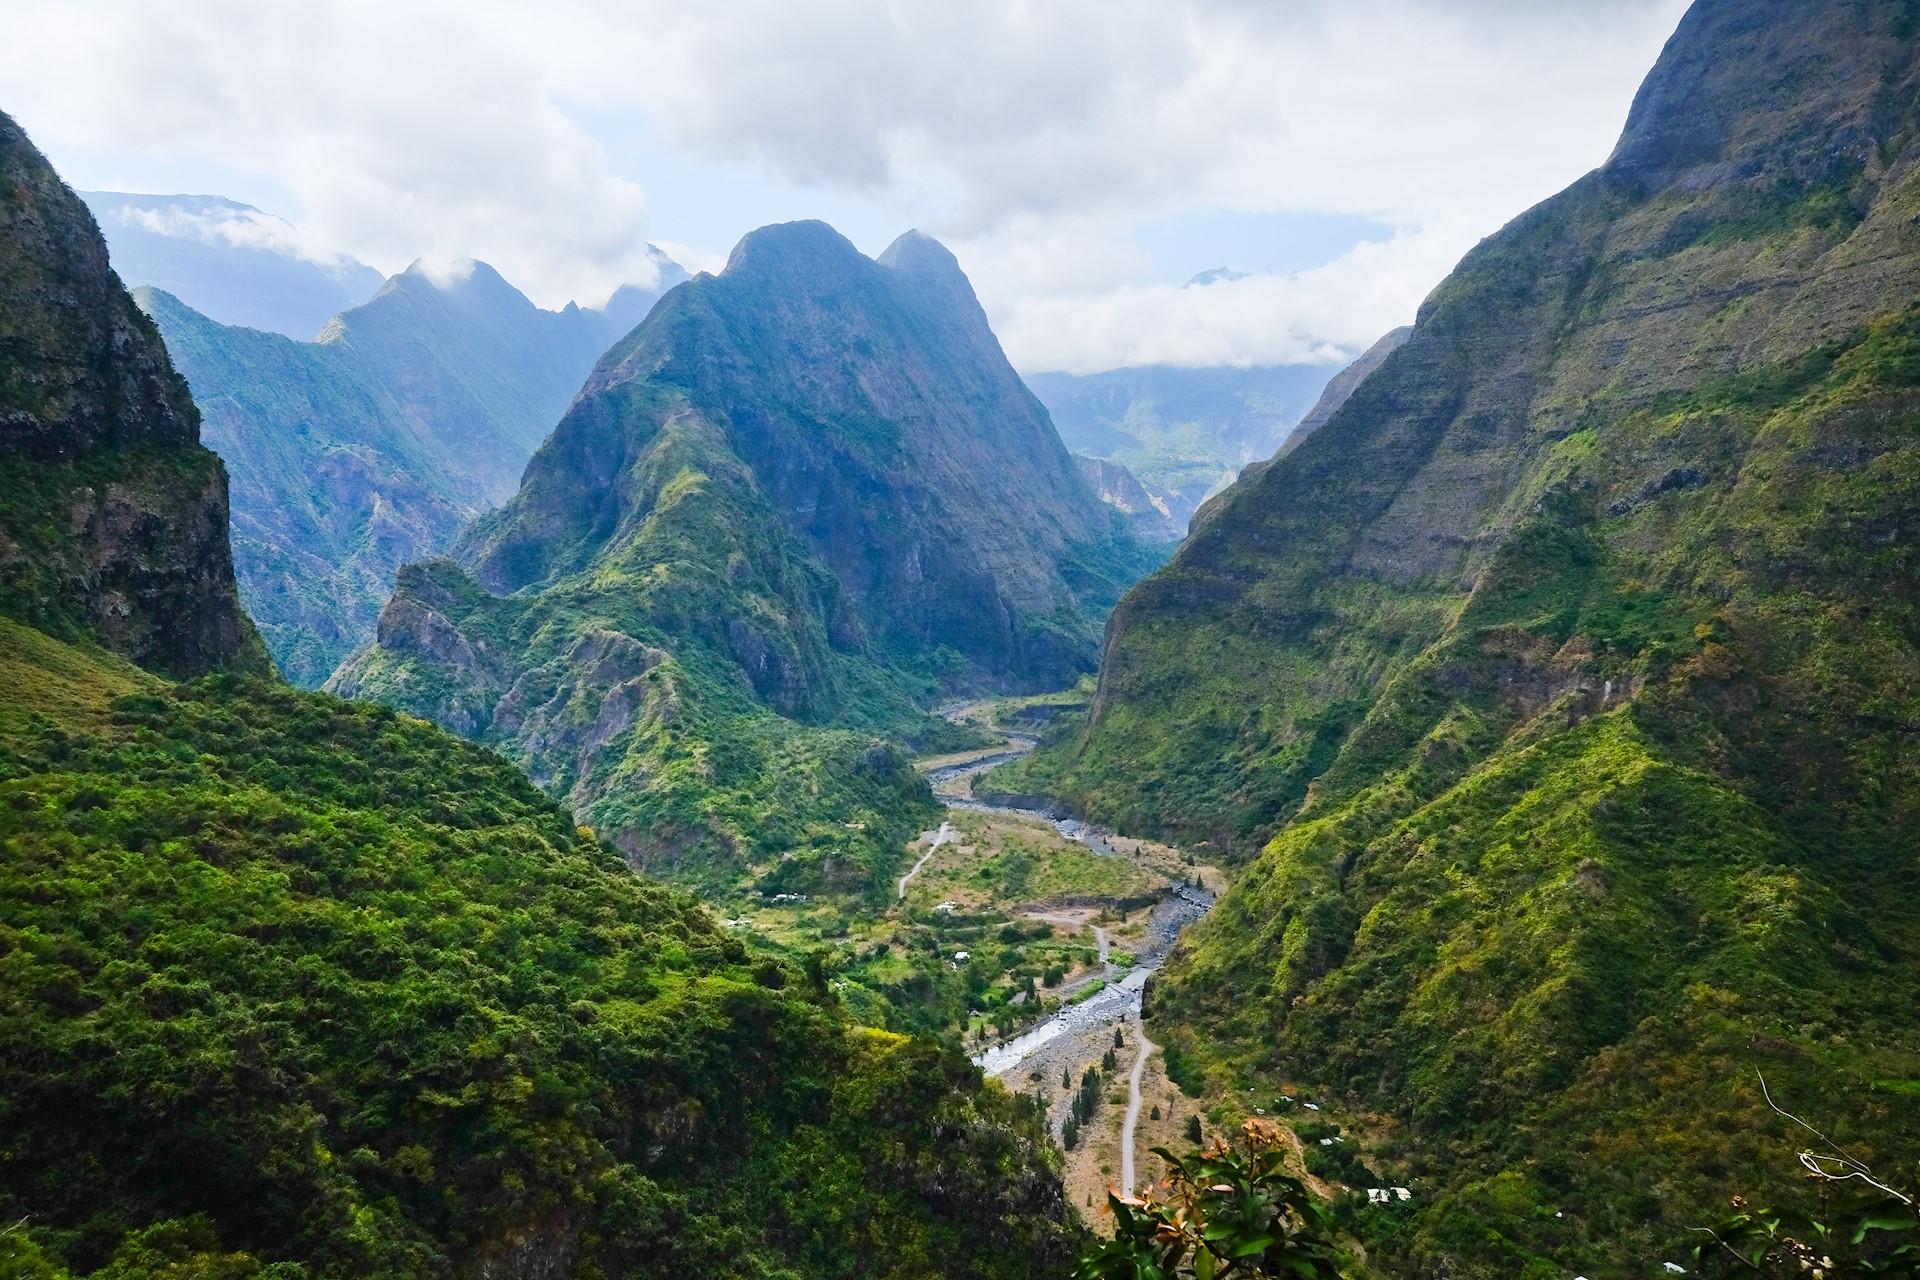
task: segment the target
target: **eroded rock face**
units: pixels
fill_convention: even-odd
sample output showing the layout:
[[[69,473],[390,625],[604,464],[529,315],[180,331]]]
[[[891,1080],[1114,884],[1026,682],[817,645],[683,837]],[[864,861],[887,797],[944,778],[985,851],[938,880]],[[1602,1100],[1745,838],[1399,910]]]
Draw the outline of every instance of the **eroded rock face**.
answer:
[[[1370,1256],[1389,1275],[1620,1270],[1684,1244],[1736,1184],[1781,1200],[1795,1192],[1790,1163],[1723,1145],[1772,1113],[1729,1086],[1725,1063],[1765,1061],[1770,1080],[1798,1071],[1825,1114],[1860,1118],[1860,1141],[1907,1150],[1914,1115],[1877,1109],[1869,1055],[1910,1039],[1920,973],[1910,851],[1920,845],[1920,776],[1912,766],[1920,702],[1920,78],[1913,10],[1891,0],[1697,0],[1642,91],[1614,159],[1481,243],[1425,303],[1413,332],[1304,443],[1227,491],[1170,562],[1116,608],[1089,731],[987,780],[1009,790],[1042,781],[1095,817],[1228,845],[1248,862],[1154,985],[1156,1038],[1224,1082],[1309,1077],[1396,1121],[1395,1152],[1432,1171],[1429,1217]],[[1627,1209],[1619,1188],[1658,1176],[1661,1191]],[[1845,1037],[1783,1009],[1831,1009]],[[1662,1150],[1624,1179],[1615,1152]]]
[[[1046,687],[1092,667],[1103,611],[1153,558],[1128,544],[1067,453],[1042,408],[1008,364],[952,254],[926,236],[910,232],[872,261],[823,223],[763,227],[740,242],[722,276],[698,278],[665,299],[643,326],[605,358],[499,518],[455,553],[490,591],[509,594],[617,553],[621,531],[648,517],[655,489],[635,482],[665,427],[693,419],[746,469],[741,477],[776,513],[784,530],[834,577],[835,594],[880,650],[912,656],[943,644],[967,658],[981,684]],[[789,689],[795,676],[764,632],[732,638],[736,657],[766,692]]]
[[[1110,803],[1163,792],[1190,797],[1191,836],[1260,840],[1306,793],[1300,775],[1282,785],[1268,763],[1301,735],[1336,732],[1320,711],[1372,689],[1382,667],[1332,637],[1370,635],[1379,591],[1400,594],[1391,643],[1415,649],[1438,638],[1512,531],[1531,517],[1553,475],[1581,470],[1562,441],[1604,438],[1609,423],[1712,382],[1799,358],[1822,344],[1853,341],[1869,322],[1920,297],[1920,241],[1913,192],[1920,80],[1898,5],[1703,0],[1691,9],[1639,94],[1619,145],[1606,164],[1486,239],[1427,300],[1411,333],[1374,351],[1383,357],[1314,432],[1210,502],[1168,568],[1144,581],[1114,612],[1090,738],[1092,756],[1137,760],[1138,722],[1106,713],[1129,702],[1158,725],[1215,723],[1239,781],[1224,776],[1212,749],[1163,753],[1149,776],[1134,770],[1116,791],[1085,778]],[[1738,460],[1675,439],[1617,475],[1591,475],[1610,490],[1603,515],[1616,518],[1730,481]],[[1258,688],[1265,711],[1224,725],[1229,688]],[[1175,633],[1248,646],[1228,662],[1206,642],[1192,647],[1208,659],[1189,668]]]
[[[735,874],[753,859],[785,889],[887,883],[891,825],[910,832],[932,795],[881,736],[914,743],[951,730],[923,710],[939,690],[1055,688],[1093,669],[1102,617],[1124,586],[1163,556],[1127,531],[1127,516],[1102,504],[1009,364],[951,253],[913,232],[874,261],[822,223],[767,227],[743,239],[724,273],[680,285],[600,365],[530,465],[516,497],[474,525],[447,560],[402,568],[376,643],[344,663],[328,687],[407,710],[495,745],[640,864],[663,872],[700,863]]]
[[[0,114],[0,453],[24,453],[43,460],[70,461],[98,447],[185,446],[198,442],[198,416],[183,380],[176,375],[150,323],[140,314],[109,267],[106,248],[92,216],[10,117]]]
[[[229,545],[227,481],[218,459],[198,445],[199,416],[159,337],[114,276],[93,218],[11,119],[0,114],[0,609],[59,635],[90,638],[155,671],[192,676],[224,665],[265,665],[264,653],[237,600]]]

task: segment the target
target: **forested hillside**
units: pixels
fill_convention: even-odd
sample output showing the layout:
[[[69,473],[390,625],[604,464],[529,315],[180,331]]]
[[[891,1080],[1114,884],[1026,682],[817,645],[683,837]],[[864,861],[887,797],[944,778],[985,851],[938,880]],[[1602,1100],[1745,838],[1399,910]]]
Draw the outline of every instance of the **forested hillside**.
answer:
[[[0,1274],[44,1279],[149,1276],[1032,1276],[1060,1274],[1076,1237],[1037,1119],[948,1048],[853,1026],[818,966],[777,961],[726,932],[690,899],[646,881],[504,760],[418,720],[278,684],[235,601],[220,462],[197,443],[197,416],[157,337],[112,275],[89,215],[10,120],[0,115],[0,420],[4,424],[6,613],[0,620],[0,1223]]]
[[[1608,163],[1477,247],[1424,304],[1413,332],[1299,448],[1234,489],[1177,554],[1115,610],[1090,723],[992,784],[1016,792],[1049,787],[1092,816],[1220,845],[1247,862],[1236,886],[1155,988],[1151,1010],[1194,1082],[1255,1091],[1299,1080],[1342,1094],[1380,1161],[1434,1201],[1377,1242],[1377,1259],[1419,1275],[1636,1274],[1679,1253],[1735,1192],[1801,1195],[1785,1123],[1760,1104],[1756,1074],[1875,1164],[1907,1169],[1920,1149],[1920,915],[1914,897],[1920,710],[1920,145],[1920,29],[1903,3],[1699,0],[1647,80]]]

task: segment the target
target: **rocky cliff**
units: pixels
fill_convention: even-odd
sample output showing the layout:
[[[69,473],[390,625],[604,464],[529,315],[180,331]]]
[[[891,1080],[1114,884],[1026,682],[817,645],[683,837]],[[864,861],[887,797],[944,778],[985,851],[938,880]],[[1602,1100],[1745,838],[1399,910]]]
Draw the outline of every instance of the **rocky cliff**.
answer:
[[[910,233],[874,262],[821,223],[799,223],[757,231],[736,248],[726,272],[679,287],[600,364],[504,509],[478,523],[449,562],[408,570],[381,620],[378,644],[342,670],[332,687],[389,702],[500,746],[643,863],[879,887],[899,848],[889,843],[928,812],[924,788],[872,734],[929,743],[951,734],[915,706],[945,689],[1048,687],[1092,668],[1100,619],[1117,594],[1154,559],[1086,484],[1038,405],[1008,366],[958,265],[938,243]],[[798,772],[805,801],[774,802],[784,775]]]
[[[258,665],[266,660],[237,600],[226,534],[228,482],[217,458],[199,446],[199,415],[158,336],[110,269],[91,215],[11,119],[0,114],[0,610],[71,639],[88,638],[155,670],[193,675],[226,665]]]
[[[418,267],[393,278],[369,302],[335,316],[315,342],[215,322],[162,291],[140,287],[134,297],[151,314],[203,411],[205,441],[225,460],[233,481],[234,550],[242,597],[287,677],[309,687],[320,685],[347,655],[373,638],[375,622],[401,564],[442,554],[469,519],[511,495],[528,458],[565,409],[597,358],[645,315],[658,293],[629,286],[602,309],[541,310],[482,262],[458,280],[435,281]],[[662,258],[663,284],[679,269]]]
[[[1290,452],[1328,421],[1359,385],[1412,335],[1411,325],[1393,329],[1377,341],[1352,363],[1344,368],[1329,381],[1319,398],[1287,435],[1278,453]]]
[[[997,785],[1055,790],[1095,816],[1210,841],[1252,862],[1155,994],[1155,1016],[1199,1079],[1257,1087],[1307,1080],[1395,1122],[1373,1158],[1425,1181],[1431,1209],[1381,1240],[1387,1257],[1420,1274],[1614,1273],[1680,1252],[1733,1192],[1796,1195],[1787,1137],[1752,1086],[1756,1071],[1893,1168],[1910,1163],[1920,1115],[1877,1082],[1908,1078],[1918,1045],[1903,1011],[1920,995],[1920,917],[1908,892],[1920,781],[1910,767],[1920,715],[1920,571],[1913,532],[1920,505],[1920,230],[1920,60],[1911,10],[1901,3],[1699,0],[1640,91],[1619,147],[1604,166],[1486,240],[1424,304],[1412,334],[1304,444],[1228,494],[1215,515],[1116,609],[1088,730]]]
[[[1110,460],[1075,455],[1075,461],[1083,477],[1103,502],[1128,517],[1131,528],[1141,539],[1158,542],[1176,542],[1185,535],[1185,528],[1174,516],[1167,502],[1149,492],[1125,465]]]

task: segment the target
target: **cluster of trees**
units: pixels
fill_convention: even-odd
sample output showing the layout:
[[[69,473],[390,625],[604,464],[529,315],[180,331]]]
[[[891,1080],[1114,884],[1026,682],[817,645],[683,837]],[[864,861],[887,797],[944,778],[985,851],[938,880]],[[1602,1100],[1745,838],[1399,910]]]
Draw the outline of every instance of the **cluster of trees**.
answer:
[[[136,1275],[319,1277],[478,1274],[514,1250],[592,1275],[879,1274],[939,1255],[950,1273],[1013,1279],[1064,1269],[1075,1240],[1038,1110],[986,1085],[954,1047],[855,1027],[820,964],[792,964],[718,928],[695,900],[645,881],[502,759],[403,715],[254,681],[218,677],[120,698],[95,726],[0,717],[0,1087],[7,1140],[0,1152],[0,1228],[1,1276]]]
[[[1063,1128],[1062,1143],[1070,1151],[1077,1145],[1079,1131],[1093,1116],[1101,1100],[1103,1082],[1114,1074],[1117,1064],[1115,1052],[1110,1049],[1104,1054],[1100,1066],[1088,1066],[1083,1071],[1078,1088],[1073,1093],[1069,1116]],[[1072,1088],[1070,1071],[1063,1069],[1062,1088]]]

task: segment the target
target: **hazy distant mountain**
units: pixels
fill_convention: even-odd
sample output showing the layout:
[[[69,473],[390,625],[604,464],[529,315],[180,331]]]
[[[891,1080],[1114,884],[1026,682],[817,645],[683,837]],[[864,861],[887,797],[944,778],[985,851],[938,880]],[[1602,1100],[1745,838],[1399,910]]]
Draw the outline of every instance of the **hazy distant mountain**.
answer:
[[[1206,496],[1224,487],[1247,464],[1273,455],[1337,370],[1326,365],[1286,365],[1243,369],[1143,366],[1081,376],[1062,373],[1029,374],[1027,383],[1049,411],[1064,443],[1076,454],[1120,462],[1164,505],[1182,528]]]
[[[556,423],[600,355],[644,317],[660,292],[629,287],[616,294],[606,312],[571,305],[558,312],[541,310],[487,264],[475,262],[463,278],[436,281],[417,264],[388,281],[371,302],[335,318],[320,336],[319,343],[352,353],[356,366],[390,392],[417,434],[448,460],[454,479],[472,505],[490,508],[515,493],[525,463]],[[662,288],[687,278],[684,270],[662,257]]]
[[[624,289],[605,312],[570,306],[561,312],[541,311],[485,264],[475,263],[465,278],[438,284],[417,266],[389,280],[373,299],[331,320],[316,343],[213,321],[165,292],[143,288],[135,296],[156,320],[204,415],[206,442],[226,459],[231,479],[235,555],[242,596],[286,674],[300,684],[317,687],[346,655],[369,639],[399,564],[440,554],[468,519],[511,495],[527,460],[559,419],[595,362],[652,305],[653,291]],[[668,262],[662,282],[685,273]]]
[[[1118,462],[1075,454],[1074,460],[1084,478],[1103,501],[1126,516],[1135,535],[1149,541],[1160,542],[1177,542],[1186,534],[1185,522],[1174,518],[1166,501],[1150,493],[1126,467]]]
[[[147,285],[167,291],[197,311],[223,323],[248,326],[302,339],[312,339],[333,315],[367,300],[381,287],[382,275],[371,267],[347,257],[322,262],[297,251],[297,230],[285,220],[219,196],[78,192],[92,211],[107,241],[111,264],[128,288]]]
[[[1163,553],[1138,543],[1086,483],[1039,404],[1011,369],[953,255],[925,236],[906,234],[876,262],[821,222],[756,230],[736,248],[725,271],[678,288],[601,363],[504,508],[475,524],[449,560],[407,567],[379,625],[378,644],[343,667],[329,687],[405,709],[497,746],[640,863],[707,876],[759,875],[762,886],[874,889],[892,882],[904,834],[925,820],[924,792],[899,754],[877,742],[951,731],[914,705],[945,689],[1051,689],[1095,668],[1104,614],[1123,589]]]

